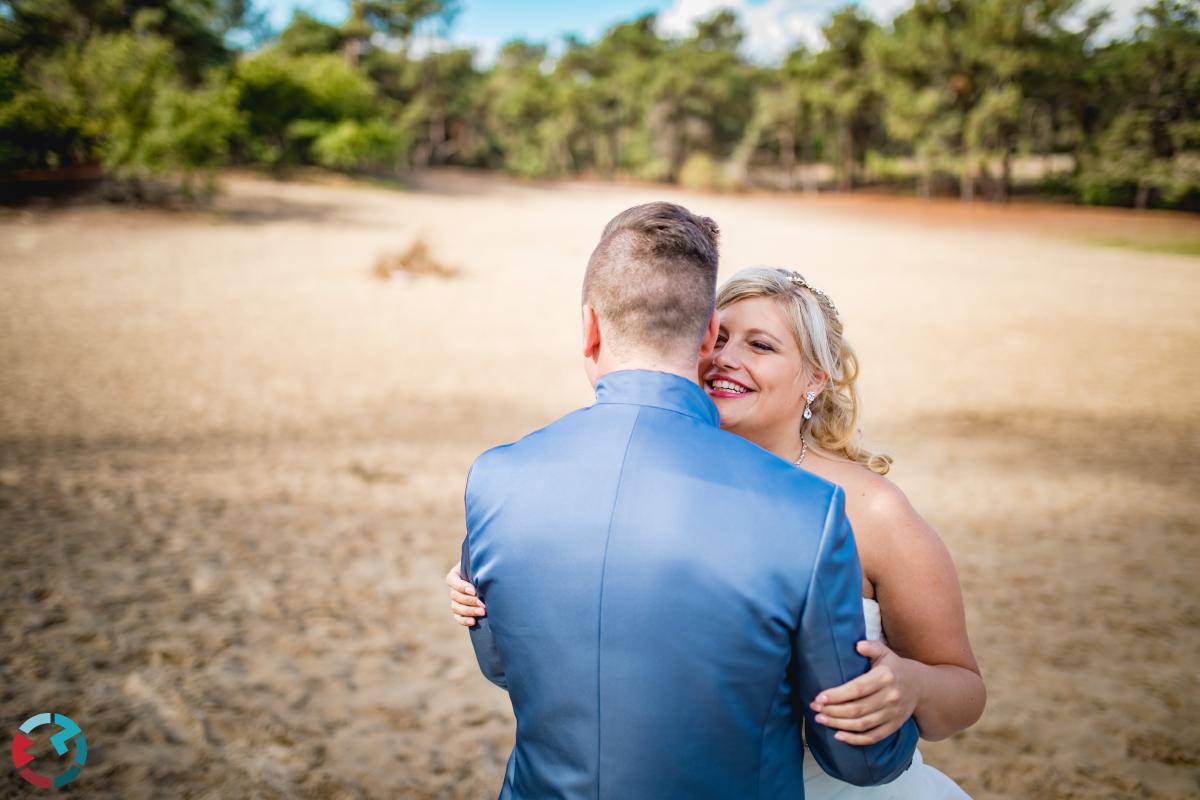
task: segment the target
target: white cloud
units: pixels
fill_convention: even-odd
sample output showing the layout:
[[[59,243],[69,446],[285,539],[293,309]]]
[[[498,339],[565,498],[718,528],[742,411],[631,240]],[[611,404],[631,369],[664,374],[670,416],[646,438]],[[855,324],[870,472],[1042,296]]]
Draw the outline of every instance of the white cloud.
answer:
[[[445,53],[456,49],[465,48],[474,49],[473,63],[476,68],[483,70],[490,69],[494,64],[505,42],[495,38],[479,38],[468,40],[453,37],[434,30],[417,30],[408,44],[408,55],[419,59],[431,53]],[[398,52],[404,47],[400,41],[377,32],[371,36],[372,44],[390,52]]]
[[[720,9],[730,9],[736,13],[746,34],[743,51],[746,56],[759,63],[778,63],[799,43],[816,50],[824,45],[820,30],[837,10],[851,3],[846,0],[767,0],[760,2],[745,0],[675,0],[671,6],[658,15],[658,29],[661,35],[684,37],[694,33],[696,21],[713,17]],[[1084,0],[1079,18],[1092,11],[1107,7],[1112,13],[1109,23],[1100,31],[1098,37],[1101,42],[1128,35],[1136,26],[1136,12],[1150,0]],[[882,24],[890,22],[896,14],[911,6],[913,0],[858,0],[857,7]]]
[[[742,4],[728,2],[724,0],[675,0],[672,6],[659,14],[658,19],[658,29],[661,35],[678,36],[686,36],[691,34],[697,21],[711,17],[720,9],[728,7],[735,7]]]
[[[899,13],[912,5],[911,0],[859,0],[857,6],[878,22],[883,23],[889,22]]]
[[[1150,0],[1110,0],[1104,3],[1097,0],[1082,3],[1082,15],[1102,9],[1108,9],[1111,13],[1109,21],[1098,33],[1098,38],[1101,43],[1129,35],[1136,27],[1138,10],[1148,4]]]
[[[1108,9],[1111,13],[1109,22],[1099,33],[1099,39],[1103,41],[1127,35],[1133,31],[1136,26],[1136,15],[1138,10],[1147,4],[1152,0],[1084,0],[1074,15],[1080,21],[1089,14],[1102,9]],[[857,5],[878,21],[886,23],[892,19],[895,15],[911,6],[913,0],[858,0]]]
[[[798,44],[816,48],[821,42],[820,29],[837,5],[836,1],[771,0],[753,5],[747,0],[676,0],[672,5],[658,16],[658,29],[661,35],[684,37],[694,33],[696,21],[710,18],[722,9],[730,9],[736,13],[746,34],[742,49],[747,57],[759,63],[778,63]]]

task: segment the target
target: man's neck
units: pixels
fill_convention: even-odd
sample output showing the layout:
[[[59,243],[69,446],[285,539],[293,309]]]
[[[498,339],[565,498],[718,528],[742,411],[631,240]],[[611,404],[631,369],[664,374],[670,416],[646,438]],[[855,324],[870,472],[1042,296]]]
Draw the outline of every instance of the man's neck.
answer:
[[[672,362],[666,362],[650,359],[631,359],[607,363],[596,372],[595,379],[597,381],[609,373],[628,370],[644,370],[664,372],[676,375],[698,385],[698,364],[684,365]]]

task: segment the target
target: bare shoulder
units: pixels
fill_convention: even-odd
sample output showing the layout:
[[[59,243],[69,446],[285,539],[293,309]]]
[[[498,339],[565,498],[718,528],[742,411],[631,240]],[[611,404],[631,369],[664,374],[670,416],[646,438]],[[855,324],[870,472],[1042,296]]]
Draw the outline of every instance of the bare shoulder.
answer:
[[[872,471],[863,465],[841,458],[823,458],[820,468],[820,475],[842,487],[845,492],[848,505],[872,517],[890,517],[911,509],[911,505],[902,490],[888,478]]]
[[[940,541],[935,533],[917,512],[902,489],[890,479],[874,472],[860,464],[843,459],[822,461],[822,475],[842,487],[846,495],[847,510],[857,538],[869,538],[879,546],[929,538]]]

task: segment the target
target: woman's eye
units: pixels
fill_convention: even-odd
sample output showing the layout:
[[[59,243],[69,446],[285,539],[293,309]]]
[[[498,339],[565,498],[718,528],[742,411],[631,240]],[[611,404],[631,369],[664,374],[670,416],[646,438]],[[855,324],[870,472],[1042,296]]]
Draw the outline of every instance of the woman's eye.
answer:
[[[716,345],[723,345],[727,341],[727,337],[723,335],[718,335],[716,341]]]
[[[753,347],[763,350],[772,351],[775,349],[765,342],[757,341],[751,343]]]

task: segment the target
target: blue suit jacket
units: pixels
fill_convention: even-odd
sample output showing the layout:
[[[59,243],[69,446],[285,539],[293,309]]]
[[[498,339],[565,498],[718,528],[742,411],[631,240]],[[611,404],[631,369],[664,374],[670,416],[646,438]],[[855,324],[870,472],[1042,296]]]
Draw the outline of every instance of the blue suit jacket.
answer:
[[[801,723],[813,754],[827,773],[859,785],[888,782],[909,766],[918,735],[912,720],[886,740],[865,748],[836,742],[832,730],[813,723],[808,705],[818,692],[861,675],[870,665],[854,648],[865,637],[860,568],[840,489],[719,428],[717,408],[698,385],[668,373],[634,370],[606,374],[597,384],[595,402],[510,445],[490,449],[476,460],[467,479],[463,566],[487,606],[488,614],[470,633],[483,674],[509,692],[518,727],[500,798],[725,799],[803,798]]]

